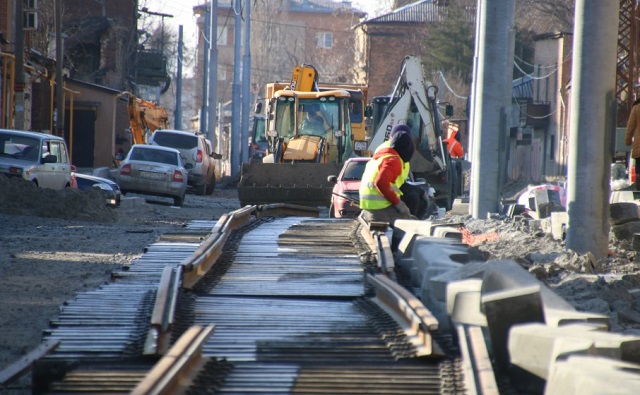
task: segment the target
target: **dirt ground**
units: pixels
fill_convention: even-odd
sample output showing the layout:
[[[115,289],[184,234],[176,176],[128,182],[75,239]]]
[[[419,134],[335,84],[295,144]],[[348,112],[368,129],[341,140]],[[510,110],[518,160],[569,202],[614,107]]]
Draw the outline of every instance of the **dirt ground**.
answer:
[[[238,208],[237,190],[220,185],[211,197],[188,194],[182,207],[173,207],[171,199],[147,198],[147,203],[136,208],[109,208],[104,206],[101,194],[96,192],[71,190],[57,192],[38,189],[27,183],[22,183],[0,176],[0,371],[41,343],[43,329],[47,329],[49,320],[55,317],[61,305],[79,292],[96,288],[110,281],[110,274],[142,254],[144,248],[155,241],[162,234],[180,227],[196,219],[218,219],[222,215]],[[461,223],[474,238],[475,245],[488,259],[513,259],[533,273],[579,310],[608,314],[611,318],[613,331],[640,335],[640,284],[639,253],[631,249],[628,242],[611,242],[612,256],[596,262],[567,250],[564,244],[539,231],[529,231],[526,220],[501,219],[477,220],[459,212],[448,214],[447,221]],[[15,395],[29,394],[27,378],[6,388],[0,387],[0,392]],[[526,183],[509,185],[510,194],[526,187]]]

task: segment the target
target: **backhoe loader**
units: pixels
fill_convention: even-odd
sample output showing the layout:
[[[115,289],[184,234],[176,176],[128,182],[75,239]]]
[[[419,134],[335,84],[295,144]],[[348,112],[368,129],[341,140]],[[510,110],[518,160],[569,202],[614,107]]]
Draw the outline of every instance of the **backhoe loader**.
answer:
[[[117,99],[127,99],[127,109],[129,117],[130,129],[132,136],[132,144],[146,144],[149,136],[158,129],[165,129],[169,127],[169,118],[165,108],[154,102],[147,101],[136,96],[132,93],[125,91],[118,95]]]
[[[435,189],[435,199],[439,207],[443,207],[450,211],[457,192],[460,190],[461,174],[454,173],[448,152],[443,143],[441,127],[441,117],[437,100],[438,87],[434,85],[425,78],[420,57],[409,55],[403,59],[402,69],[399,77],[390,96],[377,97],[372,100],[373,126],[373,131],[369,145],[369,151],[374,152],[379,145],[386,140],[393,127],[398,124],[406,124],[411,128],[416,150],[410,162],[414,178],[425,178],[426,185]],[[447,106],[445,113],[452,112],[452,107]]]
[[[265,90],[267,151],[262,163],[243,163],[238,190],[241,205],[280,203],[286,203],[310,206],[329,206],[333,185],[326,180],[329,175],[339,173],[345,160],[353,155],[353,139],[350,118],[350,102],[351,94],[345,89],[319,89],[317,70],[312,66],[303,64],[294,68],[290,82],[286,84],[276,82],[267,84]],[[260,103],[256,112],[262,112]]]

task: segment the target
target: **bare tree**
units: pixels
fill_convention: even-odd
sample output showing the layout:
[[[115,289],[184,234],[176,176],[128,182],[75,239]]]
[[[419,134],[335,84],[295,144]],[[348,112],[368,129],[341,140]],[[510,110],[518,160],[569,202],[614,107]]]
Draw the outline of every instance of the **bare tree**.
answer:
[[[573,27],[574,13],[574,0],[519,0],[516,4],[517,10],[516,15],[521,16],[516,18],[516,23],[519,29],[533,31],[539,34],[557,31],[572,31]]]

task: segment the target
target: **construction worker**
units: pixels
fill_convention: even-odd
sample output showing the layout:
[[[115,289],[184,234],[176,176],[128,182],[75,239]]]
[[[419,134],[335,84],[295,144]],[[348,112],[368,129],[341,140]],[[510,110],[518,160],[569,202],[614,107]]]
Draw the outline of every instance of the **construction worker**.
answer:
[[[411,134],[403,130],[396,132],[390,140],[389,147],[383,147],[377,150],[372,158],[366,165],[361,182],[359,193],[360,206],[362,210],[362,217],[369,222],[387,222],[391,225],[398,219],[412,219],[409,208],[400,198],[401,194],[399,185],[403,183],[407,175],[403,173],[404,164],[409,162],[414,152],[415,148]]]
[[[447,145],[447,149],[451,158],[463,158],[465,154],[464,155],[464,150],[460,142],[460,136],[456,128],[449,127],[449,123],[447,121],[445,124],[449,130],[449,135],[447,139],[443,140]]]
[[[397,179],[396,185],[400,191],[400,199],[409,207],[411,215],[419,219],[423,219],[427,213],[430,205],[430,201],[421,187],[405,182],[411,179],[413,182],[413,177],[410,171],[410,162],[404,162],[402,176]],[[411,130],[409,126],[404,124],[398,124],[393,127],[387,139],[376,148],[376,152],[383,148],[389,148],[391,139],[394,135],[400,131],[408,132],[411,136]]]
[[[447,144],[447,150],[450,156],[450,160],[452,172],[452,179],[454,187],[454,198],[463,193],[462,182],[463,179],[462,174],[462,161],[465,155],[464,150],[460,142],[460,135],[456,126],[451,126],[447,120],[442,125],[447,128],[449,132],[449,137],[442,141]]]
[[[640,163],[640,98],[637,98],[633,104],[626,128],[625,137],[625,145],[631,146],[629,171],[635,176],[635,186],[637,190],[640,190],[640,177],[638,177],[637,170]],[[632,165],[630,159],[634,159],[635,165]]]

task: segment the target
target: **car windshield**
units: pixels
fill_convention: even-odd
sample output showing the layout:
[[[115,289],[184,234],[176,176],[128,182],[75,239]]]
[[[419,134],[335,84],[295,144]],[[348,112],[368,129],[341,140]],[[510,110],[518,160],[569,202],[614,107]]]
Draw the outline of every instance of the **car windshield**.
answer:
[[[198,144],[198,140],[197,136],[193,135],[189,135],[166,132],[155,131],[153,138],[153,142],[161,146],[169,147],[179,149],[191,149],[196,148]]]
[[[35,138],[19,136],[6,133],[0,133],[0,156],[10,157],[33,162],[37,162],[39,159],[39,140]]]
[[[177,153],[159,150],[150,149],[138,147],[134,147],[130,155],[130,159],[140,161],[154,162],[178,166],[178,157]]]
[[[345,170],[343,174],[342,180],[361,180],[367,161],[350,161],[346,166]]]

